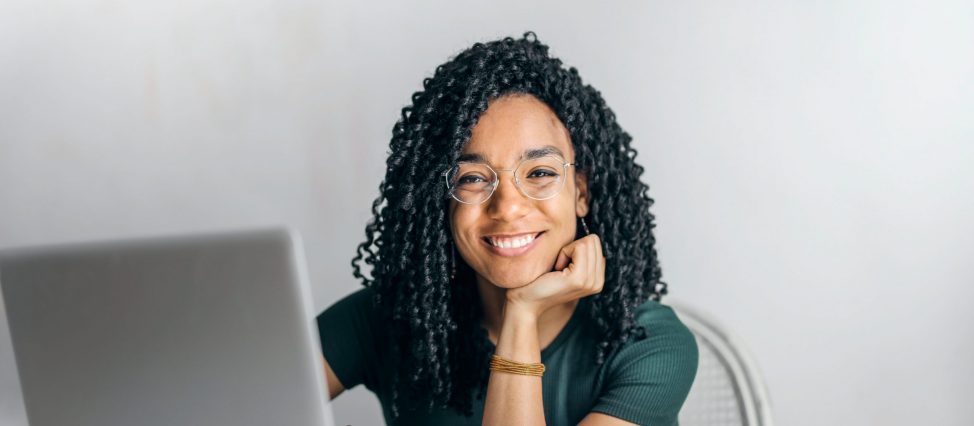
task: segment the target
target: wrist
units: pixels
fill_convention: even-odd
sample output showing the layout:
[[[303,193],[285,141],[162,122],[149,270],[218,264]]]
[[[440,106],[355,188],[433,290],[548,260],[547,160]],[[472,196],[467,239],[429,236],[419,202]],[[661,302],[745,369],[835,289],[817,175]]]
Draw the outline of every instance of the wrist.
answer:
[[[508,300],[504,306],[503,315],[505,323],[513,322],[518,324],[537,325],[538,319],[540,316],[535,310],[528,306]]]
[[[505,305],[503,316],[503,323],[498,338],[495,354],[519,362],[527,363],[540,361],[539,333],[537,316],[530,311],[516,305]]]

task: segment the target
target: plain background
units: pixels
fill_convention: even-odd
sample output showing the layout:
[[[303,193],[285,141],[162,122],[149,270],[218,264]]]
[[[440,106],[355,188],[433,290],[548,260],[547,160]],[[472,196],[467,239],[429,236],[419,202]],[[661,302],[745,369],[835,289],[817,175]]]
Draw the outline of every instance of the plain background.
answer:
[[[974,424],[974,261],[974,6],[969,2],[722,1],[642,2],[463,2],[453,1],[332,3],[308,0],[185,0],[160,2],[0,0],[0,247],[279,224],[293,224],[304,236],[318,310],[358,288],[349,265],[381,180],[392,127],[411,95],[438,64],[473,43],[530,30],[601,92],[635,142],[655,206],[659,257],[673,297],[711,313],[743,339],[765,375],[779,425],[861,424]],[[25,423],[5,322],[0,324],[0,425]],[[381,423],[379,404],[361,386],[342,395],[335,404],[338,424],[364,425]]]

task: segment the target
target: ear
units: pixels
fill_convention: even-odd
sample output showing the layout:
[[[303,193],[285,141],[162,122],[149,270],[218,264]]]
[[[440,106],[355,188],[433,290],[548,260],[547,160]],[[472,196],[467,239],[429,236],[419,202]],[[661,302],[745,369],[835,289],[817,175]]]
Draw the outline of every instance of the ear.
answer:
[[[587,176],[583,173],[575,172],[575,196],[576,216],[583,217],[587,215],[589,210],[589,193],[587,183]]]

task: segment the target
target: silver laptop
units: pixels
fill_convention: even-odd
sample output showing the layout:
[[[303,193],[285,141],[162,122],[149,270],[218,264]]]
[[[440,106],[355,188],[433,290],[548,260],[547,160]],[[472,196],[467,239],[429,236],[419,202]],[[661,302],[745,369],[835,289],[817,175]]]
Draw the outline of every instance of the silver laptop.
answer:
[[[145,425],[332,425],[302,248],[297,234],[284,228],[203,235],[143,239],[0,251],[0,279],[28,420],[31,426],[76,425],[118,426]]]

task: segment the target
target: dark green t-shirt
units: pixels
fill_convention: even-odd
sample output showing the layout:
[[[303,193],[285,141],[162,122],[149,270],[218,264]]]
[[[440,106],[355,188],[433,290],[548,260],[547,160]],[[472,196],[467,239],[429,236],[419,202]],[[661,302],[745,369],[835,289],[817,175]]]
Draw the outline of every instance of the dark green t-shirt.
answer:
[[[677,415],[687,396],[697,371],[698,353],[694,337],[669,306],[648,300],[635,311],[636,321],[647,328],[648,338],[638,341],[630,341],[612,353],[601,366],[596,366],[594,347],[600,340],[579,305],[565,327],[550,345],[541,351],[541,360],[547,368],[541,380],[546,423],[550,425],[576,425],[590,412],[600,412],[641,425],[668,426],[677,424]],[[436,408],[430,413],[423,408],[400,407],[399,418],[393,423],[391,409],[391,396],[387,366],[393,361],[388,356],[387,345],[382,339],[382,323],[374,309],[371,289],[363,288],[343,298],[318,315],[317,321],[325,358],[346,390],[362,383],[379,398],[387,424],[406,425],[482,425],[484,400],[474,400],[474,415],[468,418],[451,409]]]

